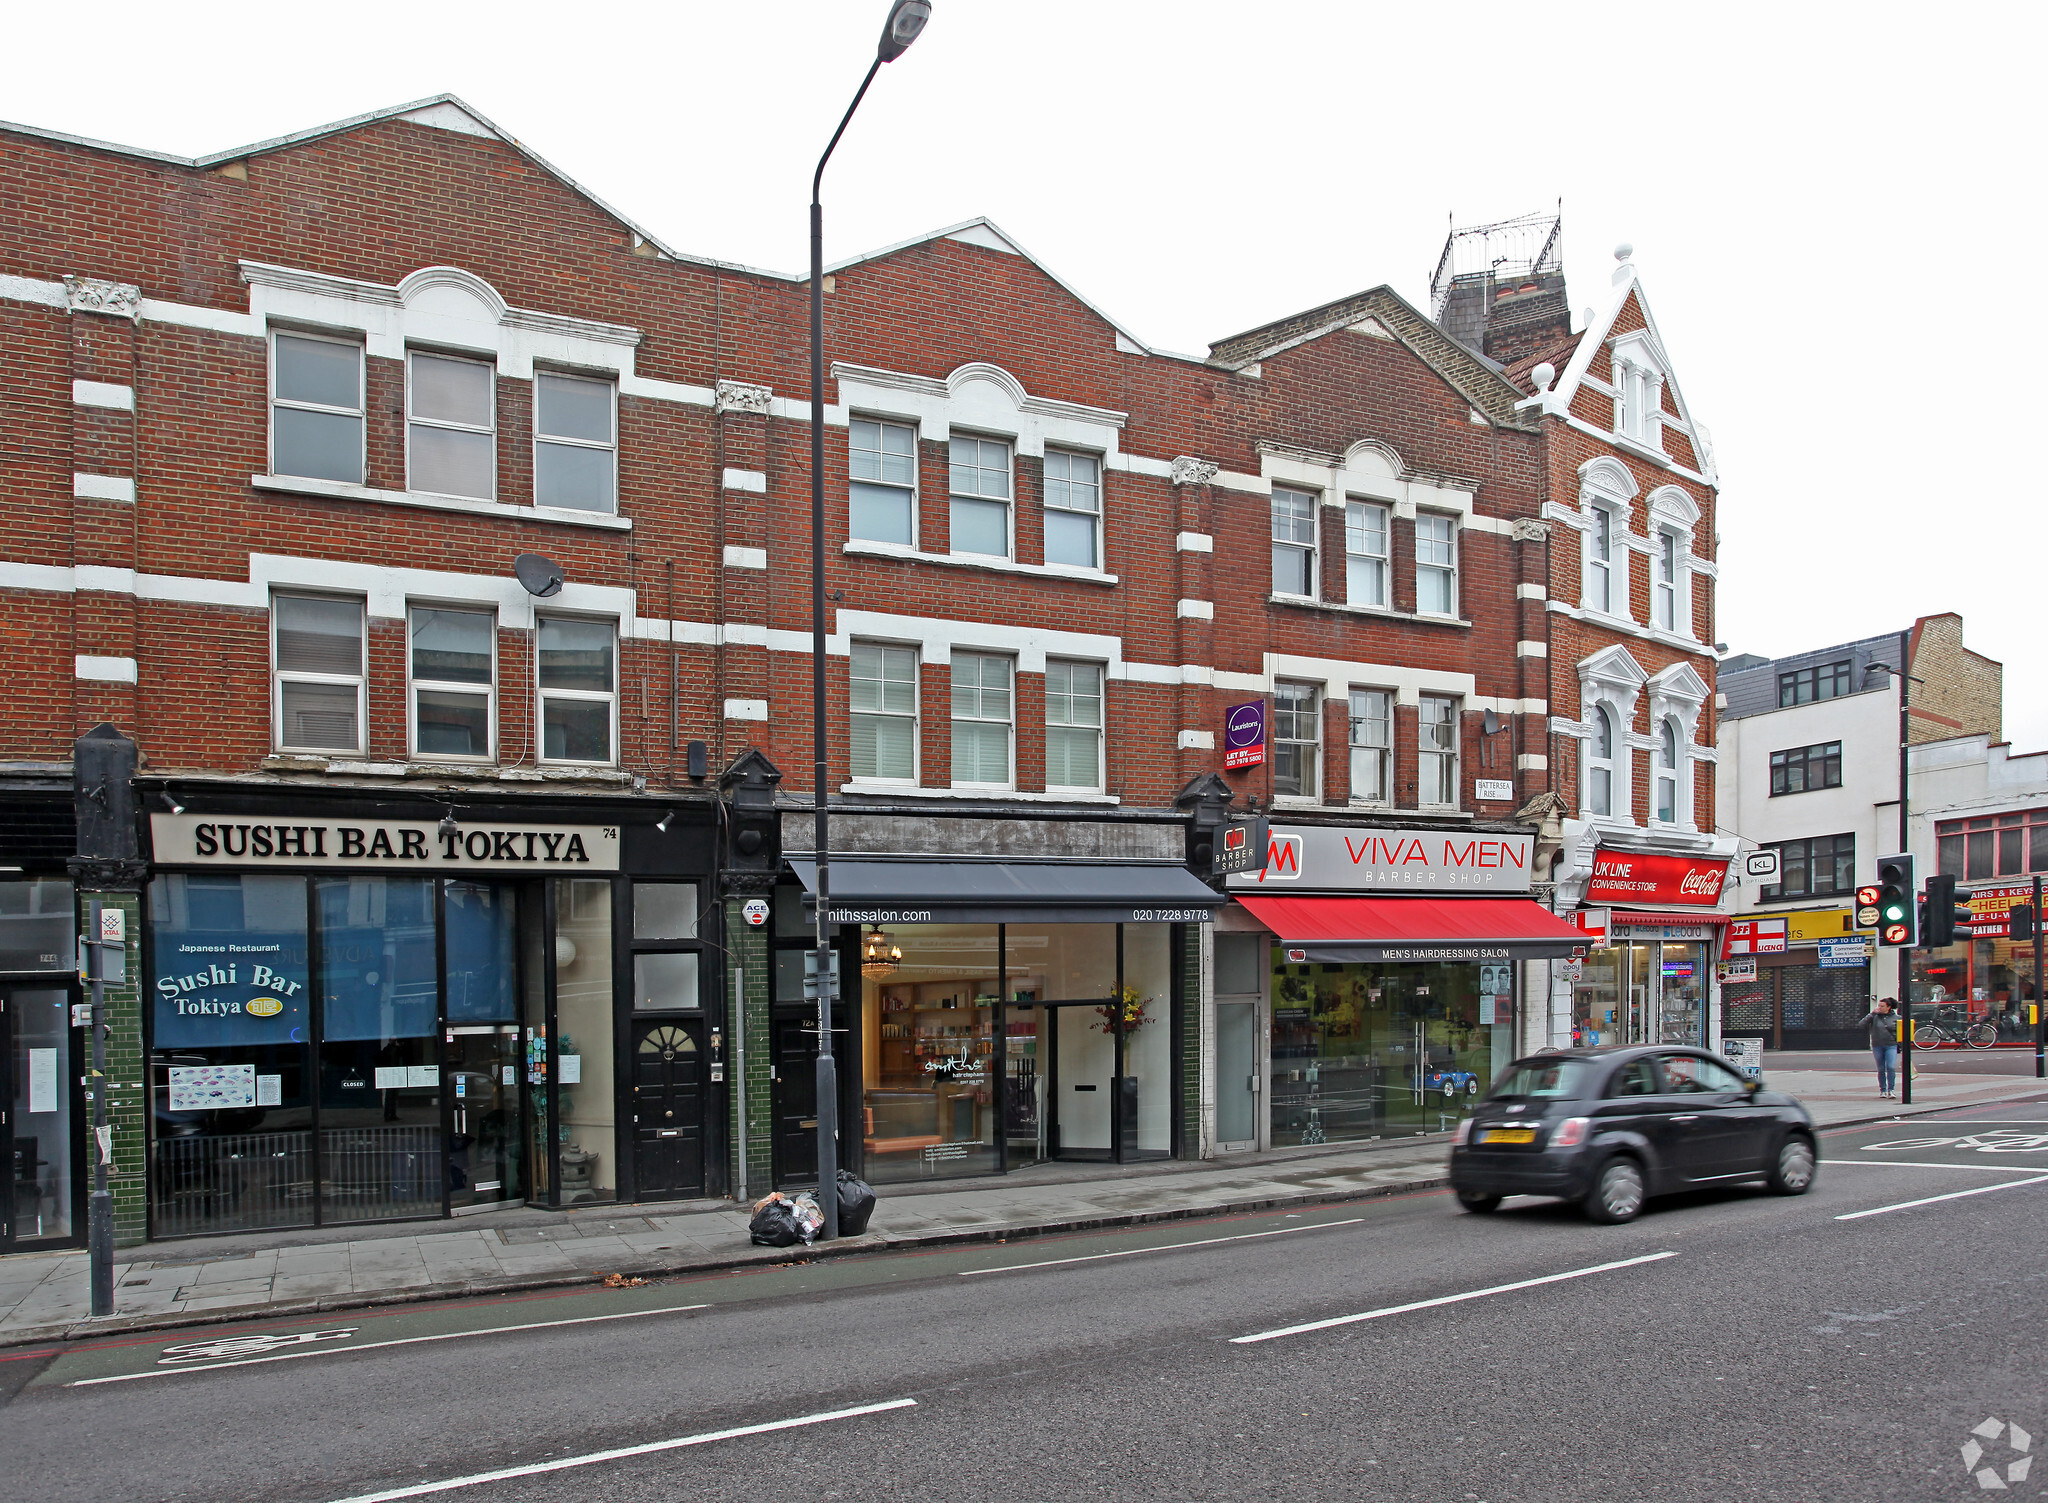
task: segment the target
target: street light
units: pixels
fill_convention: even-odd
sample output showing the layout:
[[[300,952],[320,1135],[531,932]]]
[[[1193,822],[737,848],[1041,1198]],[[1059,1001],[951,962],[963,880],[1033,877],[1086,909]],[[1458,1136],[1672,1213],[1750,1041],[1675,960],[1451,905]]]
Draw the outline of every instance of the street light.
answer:
[[[818,1198],[823,1216],[822,1239],[838,1237],[837,1170],[837,1082],[832,1040],[832,971],[830,961],[828,796],[827,789],[828,736],[826,714],[824,541],[825,513],[823,410],[824,388],[822,324],[822,215],[820,192],[823,170],[882,64],[899,58],[922,32],[931,14],[930,0],[894,0],[877,46],[876,57],[816,166],[810,210],[811,518],[814,839],[816,862],[816,974],[819,979],[819,1019],[816,1076]]]

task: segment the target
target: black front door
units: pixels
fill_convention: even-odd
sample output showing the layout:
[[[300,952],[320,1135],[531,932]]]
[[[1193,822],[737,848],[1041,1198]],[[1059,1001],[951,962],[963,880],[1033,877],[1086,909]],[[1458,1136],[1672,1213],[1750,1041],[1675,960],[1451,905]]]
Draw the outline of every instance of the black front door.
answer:
[[[702,1020],[637,1022],[633,1035],[633,1111],[635,1131],[637,1189],[642,1200],[662,1196],[693,1197],[704,1194],[704,1143],[705,1055]]]
[[[78,1199],[73,1177],[74,1147],[81,1107],[73,1087],[80,1071],[72,1060],[71,993],[66,987],[0,987],[0,1057],[6,1060],[6,1074],[0,1081],[0,1148],[10,1169],[0,1191],[0,1251],[59,1240],[75,1240],[82,1229],[75,1224]]]
[[[771,1024],[773,1154],[777,1185],[816,1184],[817,1175],[816,1013],[777,1015]]]

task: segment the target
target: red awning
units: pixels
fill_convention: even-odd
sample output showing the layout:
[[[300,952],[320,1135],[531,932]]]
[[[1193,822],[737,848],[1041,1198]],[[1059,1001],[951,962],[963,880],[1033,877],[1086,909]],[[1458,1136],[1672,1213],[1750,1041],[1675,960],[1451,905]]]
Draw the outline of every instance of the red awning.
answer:
[[[1589,935],[1525,898],[1479,898],[1457,899],[1238,895],[1238,902],[1280,939],[1291,960],[1331,962],[1450,962],[1527,959],[1567,956],[1589,944]]]
[[[1638,926],[1661,925],[1673,926],[1698,925],[1716,926],[1729,924],[1731,916],[1723,913],[1674,910],[1651,911],[1612,909],[1609,913],[1609,923]]]

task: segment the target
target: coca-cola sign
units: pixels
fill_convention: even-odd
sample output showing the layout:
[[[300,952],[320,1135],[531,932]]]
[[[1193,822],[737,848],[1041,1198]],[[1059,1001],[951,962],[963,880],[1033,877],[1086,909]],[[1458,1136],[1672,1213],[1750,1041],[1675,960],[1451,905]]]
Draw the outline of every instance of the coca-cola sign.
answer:
[[[1602,849],[1595,854],[1594,869],[1585,898],[1586,904],[1635,904],[1650,903],[1712,907],[1719,903],[1729,864],[1727,858],[1702,858],[1660,853],[1642,853]]]

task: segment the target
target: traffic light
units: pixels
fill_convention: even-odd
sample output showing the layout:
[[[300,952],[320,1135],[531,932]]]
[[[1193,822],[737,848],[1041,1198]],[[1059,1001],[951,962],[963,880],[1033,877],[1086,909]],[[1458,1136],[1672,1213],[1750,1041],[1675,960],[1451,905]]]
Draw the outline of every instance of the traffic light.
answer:
[[[1926,920],[1922,942],[1929,948],[1942,948],[1954,943],[1959,931],[1966,937],[1970,935],[1973,915],[1967,903],[1970,893],[1957,891],[1955,877],[1951,875],[1933,875],[1926,882]]]
[[[1915,863],[1912,854],[1880,856],[1877,865],[1878,942],[1883,947],[1912,948],[1919,942],[1915,908]]]
[[[2009,911],[2009,939],[2013,941],[2030,941],[2036,937],[2037,914],[2031,904],[2013,906]]]

